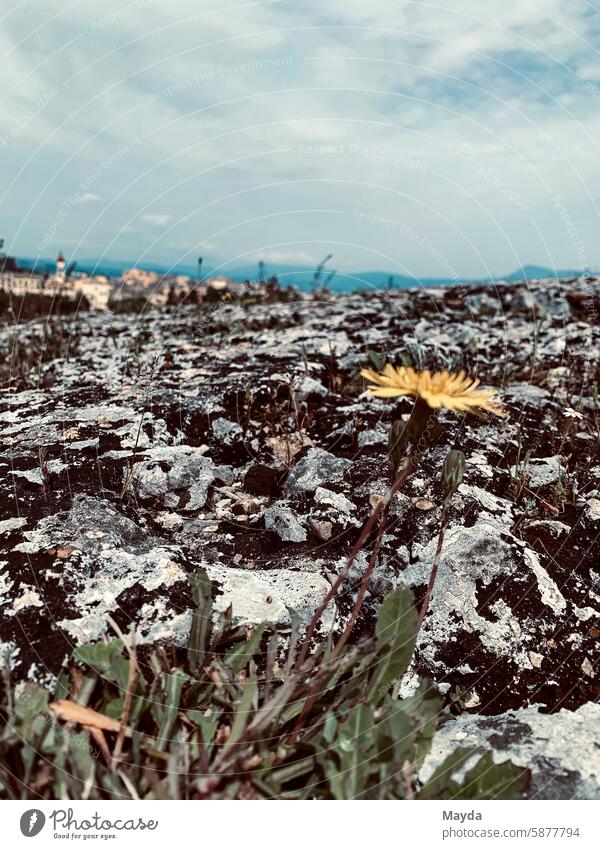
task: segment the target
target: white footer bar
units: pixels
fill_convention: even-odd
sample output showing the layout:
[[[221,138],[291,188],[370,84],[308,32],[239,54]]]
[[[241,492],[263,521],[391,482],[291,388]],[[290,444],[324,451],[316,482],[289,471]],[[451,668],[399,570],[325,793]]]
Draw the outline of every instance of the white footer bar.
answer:
[[[337,847],[344,849],[396,846],[438,847],[536,847],[547,846],[597,849],[600,844],[599,827],[600,801],[450,802],[437,801],[395,802],[295,802],[193,801],[72,801],[63,803],[32,801],[0,803],[0,822],[3,845],[58,846],[68,843],[172,848],[176,845],[222,846],[226,849],[262,849],[277,844],[285,849],[315,849]]]

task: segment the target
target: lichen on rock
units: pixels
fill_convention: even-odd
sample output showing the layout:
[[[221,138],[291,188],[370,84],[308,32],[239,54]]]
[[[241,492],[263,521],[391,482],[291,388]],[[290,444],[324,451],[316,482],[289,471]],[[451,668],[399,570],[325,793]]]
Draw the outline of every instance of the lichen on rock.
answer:
[[[356,630],[357,639],[371,635],[382,599],[399,583],[411,588],[421,605],[437,544],[443,497],[439,473],[448,450],[460,448],[466,457],[465,479],[452,498],[437,581],[407,680],[397,683],[403,695],[425,677],[441,690],[448,708],[464,713],[444,727],[467,731],[474,744],[492,747],[523,726],[529,743],[507,750],[511,758],[541,758],[543,735],[564,721],[573,735],[598,721],[592,710],[599,693],[595,665],[600,639],[600,565],[597,542],[600,525],[600,460],[595,397],[591,377],[600,344],[600,328],[580,306],[582,297],[600,298],[600,282],[586,279],[347,294],[324,300],[300,297],[284,303],[227,303],[211,324],[201,305],[120,315],[98,313],[0,327],[0,348],[9,367],[16,331],[24,352],[31,341],[54,336],[70,355],[45,357],[16,371],[3,367],[8,391],[0,403],[0,472],[5,494],[0,511],[0,639],[14,680],[54,682],[77,643],[105,639],[112,633],[109,616],[125,631],[134,625],[141,645],[186,645],[193,606],[188,576],[203,566],[211,579],[217,612],[230,607],[239,623],[273,622],[281,634],[288,633],[292,609],[305,626],[342,570],[367,517],[389,490],[390,474],[386,441],[392,420],[407,421],[413,403],[407,399],[378,400],[366,397],[359,371],[383,351],[394,365],[466,371],[484,385],[497,387],[511,416],[501,422],[439,414],[442,431],[403,490],[395,496]],[[317,638],[346,623],[369,561],[367,546],[358,555],[338,596],[328,607]],[[575,752],[550,758],[582,794],[596,789]],[[545,310],[534,344],[528,304]]]

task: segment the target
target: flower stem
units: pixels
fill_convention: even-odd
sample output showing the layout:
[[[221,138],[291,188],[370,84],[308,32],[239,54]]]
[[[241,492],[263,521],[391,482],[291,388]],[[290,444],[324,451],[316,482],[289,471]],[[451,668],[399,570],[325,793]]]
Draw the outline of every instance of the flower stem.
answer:
[[[339,654],[349,638],[357,619],[363,604],[369,582],[379,555],[382,540],[388,520],[391,503],[391,499],[385,503],[380,519],[376,537],[368,564],[367,568],[362,578],[356,600],[349,620],[342,635],[332,651],[332,658],[336,658]]]
[[[441,556],[445,532],[448,520],[448,504],[444,503],[438,537],[437,545],[428,586],[427,590],[419,615],[417,625],[417,636],[420,631],[424,619],[427,613],[429,606],[433,588],[437,574]]]
[[[319,621],[324,611],[339,589],[346,577],[354,560],[368,538],[379,517],[382,516],[375,544],[375,557],[372,556],[367,572],[372,572],[379,548],[392,499],[414,471],[415,465],[412,456],[407,456],[404,467],[382,500],[376,505],[361,532],[352,549],[344,567],[332,585],[321,604],[315,612],[309,624],[301,646],[296,666],[298,669],[304,663],[309,650],[310,642]],[[353,625],[359,610],[355,606],[350,621]],[[365,578],[366,572],[361,585],[361,591],[366,588]],[[359,594],[361,604],[364,597],[364,591]],[[342,638],[345,642],[347,638],[344,631]]]

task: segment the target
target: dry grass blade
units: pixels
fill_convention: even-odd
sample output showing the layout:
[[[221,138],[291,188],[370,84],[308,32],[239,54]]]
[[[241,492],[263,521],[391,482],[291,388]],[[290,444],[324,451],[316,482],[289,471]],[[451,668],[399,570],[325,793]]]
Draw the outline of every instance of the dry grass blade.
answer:
[[[118,733],[121,727],[120,721],[107,716],[69,700],[60,700],[49,705],[50,709],[63,721],[77,723],[87,728]],[[125,736],[131,737],[131,729],[126,727],[124,731]]]
[[[123,710],[121,716],[119,729],[113,752],[113,769],[116,769],[122,753],[122,749],[131,710],[134,692],[137,679],[138,668],[135,645],[135,633],[132,628],[130,648],[130,659],[127,689],[124,697]]]
[[[89,727],[90,735],[100,750],[109,769],[112,769],[112,759],[108,745],[105,737],[103,731],[93,727]]]

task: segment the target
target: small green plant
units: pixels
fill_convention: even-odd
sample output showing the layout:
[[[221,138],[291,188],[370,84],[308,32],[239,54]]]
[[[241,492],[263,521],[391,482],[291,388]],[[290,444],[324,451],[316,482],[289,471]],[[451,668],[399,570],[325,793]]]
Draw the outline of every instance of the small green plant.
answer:
[[[519,502],[524,491],[527,490],[527,485],[529,481],[529,469],[531,452],[527,449],[523,454],[522,434],[520,428],[517,437],[517,451],[514,465],[509,468],[511,490],[515,504]]]
[[[537,356],[538,339],[539,339],[541,327],[546,319],[546,316],[543,315],[539,318],[534,318],[533,329],[532,354],[532,364],[536,364],[535,363]]]
[[[47,458],[47,446],[40,446],[38,450],[38,459],[44,497],[46,500],[48,495],[49,485],[49,472]]]
[[[329,254],[316,266],[311,282],[311,291],[313,295],[324,289],[326,287],[321,287],[321,282],[325,267],[328,261],[331,260],[333,255]],[[330,275],[327,280],[328,283],[332,275]]]
[[[474,753],[471,749],[455,751],[424,785],[417,777],[443,715],[441,697],[424,681],[412,697],[400,700],[392,696],[409,663],[415,643],[417,618],[410,592],[400,588],[390,594],[381,607],[374,636],[334,653],[328,640],[319,641],[309,655],[301,657],[301,626],[294,614],[283,654],[280,634],[267,623],[249,630],[233,625],[230,610],[214,617],[209,578],[200,570],[192,579],[195,608],[188,650],[154,652],[143,667],[137,658],[133,641],[124,638],[77,649],[70,675],[63,674],[52,702],[46,689],[27,683],[15,701],[6,671],[2,709],[5,720],[0,741],[0,796],[15,799],[35,798],[246,799],[339,799],[524,798],[530,774],[509,764],[494,766],[489,755],[480,756],[461,782],[454,777]]]
[[[567,476],[565,470],[562,466],[559,466],[558,475],[554,489],[553,500],[555,507],[562,512],[564,510],[564,506],[567,495]]]
[[[366,353],[369,364],[376,372],[381,372],[385,366],[387,358],[385,351],[379,351],[372,349],[368,349]]]

